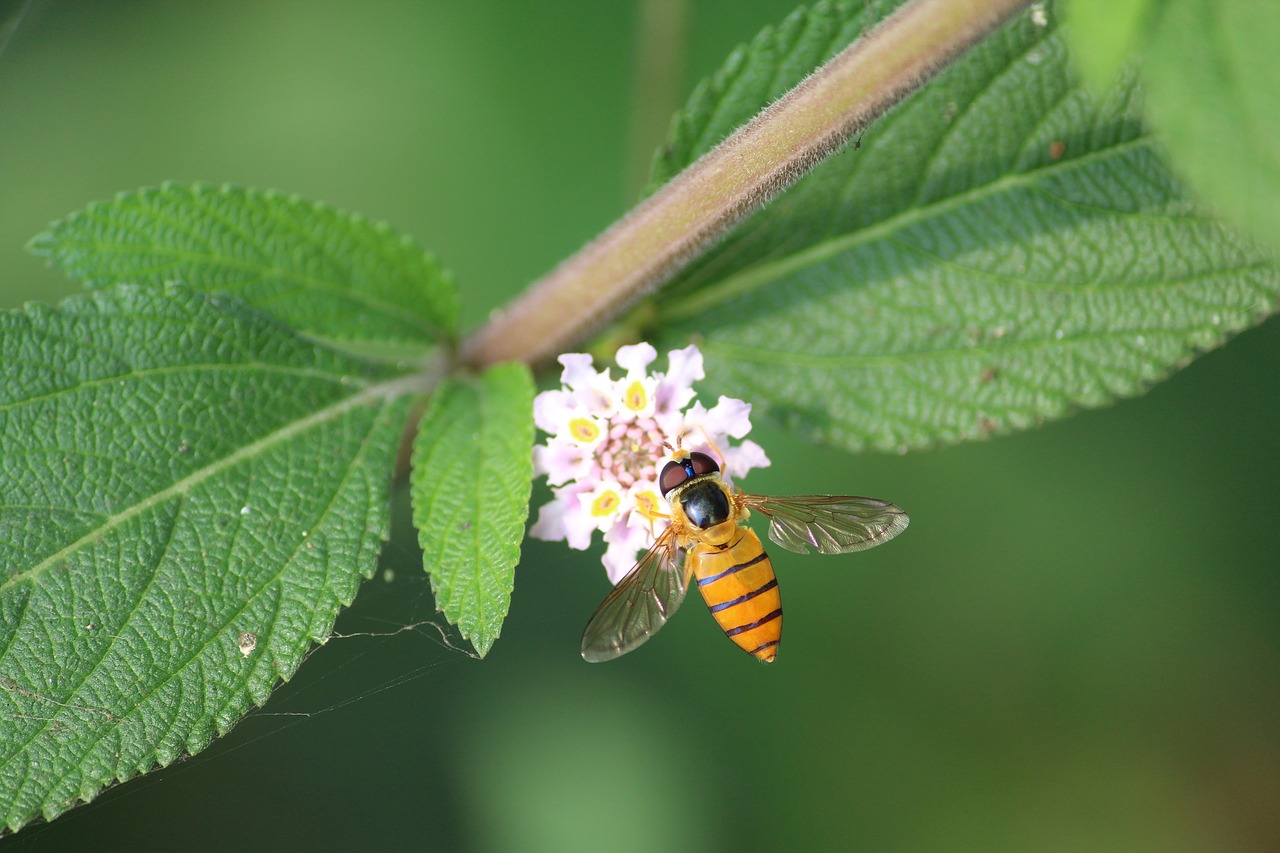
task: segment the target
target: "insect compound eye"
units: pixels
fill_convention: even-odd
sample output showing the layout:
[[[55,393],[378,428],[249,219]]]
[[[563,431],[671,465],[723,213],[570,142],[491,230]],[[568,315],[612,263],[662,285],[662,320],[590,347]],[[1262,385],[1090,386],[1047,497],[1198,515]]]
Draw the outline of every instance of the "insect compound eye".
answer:
[[[688,480],[689,476],[682,462],[670,461],[664,467],[659,478],[659,488],[664,497],[668,496],[670,492]]]
[[[698,452],[692,452],[689,461],[691,463],[694,475],[698,476],[719,471],[719,466],[709,455]]]

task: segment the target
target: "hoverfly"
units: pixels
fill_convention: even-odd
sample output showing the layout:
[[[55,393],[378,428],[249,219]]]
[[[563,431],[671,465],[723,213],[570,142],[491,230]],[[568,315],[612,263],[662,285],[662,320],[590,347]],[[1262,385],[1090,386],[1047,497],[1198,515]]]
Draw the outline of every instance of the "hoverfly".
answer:
[[[659,489],[670,505],[670,525],[601,604],[583,631],[581,654],[589,663],[610,660],[633,650],[654,634],[681,605],[692,577],[720,628],[738,646],[766,664],[775,659],[781,636],[782,610],[774,569],[760,539],[745,523],[753,509],[770,518],[769,536],[777,545],[794,552],[846,553],[871,548],[900,534],[908,525],[908,516],[896,504],[865,497],[816,495],[773,497],[743,493],[723,482],[717,462],[707,454],[677,448],[659,476]],[[668,518],[653,512],[653,518]]]

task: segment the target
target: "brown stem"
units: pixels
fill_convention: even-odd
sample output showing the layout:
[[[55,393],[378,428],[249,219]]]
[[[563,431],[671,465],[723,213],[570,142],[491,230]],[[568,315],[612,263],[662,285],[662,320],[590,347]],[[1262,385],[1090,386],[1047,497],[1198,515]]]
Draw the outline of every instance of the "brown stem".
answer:
[[[537,364],[570,347],[664,281],[744,217],[791,184],[957,56],[1029,4],[1032,0],[910,0],[650,197],[573,256],[559,265],[471,336],[463,345],[462,361],[477,368],[511,359]]]

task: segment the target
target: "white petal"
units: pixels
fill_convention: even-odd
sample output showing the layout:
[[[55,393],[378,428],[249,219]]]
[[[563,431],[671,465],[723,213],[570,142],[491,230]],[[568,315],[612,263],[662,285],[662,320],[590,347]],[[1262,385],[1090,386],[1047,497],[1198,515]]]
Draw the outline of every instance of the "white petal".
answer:
[[[557,498],[539,508],[537,520],[529,529],[529,535],[533,538],[545,541],[560,541],[566,539],[563,518],[567,505],[563,500]]]
[[[668,352],[668,366],[667,377],[680,384],[688,386],[694,382],[705,378],[702,355],[696,346],[691,345],[683,349]]]
[[[613,545],[606,549],[602,561],[610,581],[615,586],[625,577],[636,564],[636,554],[632,550],[620,545]]]
[[[554,435],[564,431],[575,410],[575,404],[571,395],[559,389],[540,392],[534,399],[534,414],[536,426],[544,432]]]
[[[574,442],[559,438],[552,438],[544,445],[534,446],[534,467],[535,475],[546,475],[549,485],[556,486],[586,477],[590,472],[593,462],[593,458],[588,450]]]
[[[616,363],[631,375],[646,375],[648,366],[656,359],[657,351],[649,343],[640,343],[619,348],[615,357]]]
[[[756,468],[770,467],[771,462],[761,447],[756,443],[750,440],[745,440],[740,445],[728,447],[724,450],[726,457],[725,464],[730,476],[736,478],[743,477],[749,471]]]
[[[567,353],[559,356],[558,360],[563,366],[561,377],[561,384],[575,391],[582,387],[587,387],[593,382],[598,374],[594,369],[592,355],[579,353]]]
[[[608,418],[616,411],[612,382],[608,369],[598,372],[594,370],[591,356],[586,354],[570,353],[559,356],[559,360],[564,367],[561,378],[562,384],[570,389],[571,396],[579,408],[596,417]]]
[[[645,529],[638,529],[619,523],[606,532],[604,539],[608,546],[602,560],[612,583],[617,584],[635,565],[642,552],[652,545],[654,541]]]
[[[750,417],[751,405],[738,399],[721,396],[716,405],[702,416],[699,425],[708,436],[726,435],[739,439],[746,435],[751,429]]]
[[[695,396],[691,383],[705,378],[702,355],[696,347],[692,345],[681,350],[668,352],[668,371],[661,379],[655,394],[657,410],[662,413],[671,413],[684,408]]]
[[[698,450],[704,452],[708,451],[707,436],[701,425],[706,421],[707,411],[700,401],[695,401],[688,411],[682,414],[678,413],[669,417],[658,417],[657,419],[672,445],[678,442],[684,449],[692,451]]]
[[[659,406],[653,417],[665,440],[674,446],[678,437],[684,432],[686,416],[678,410],[665,411]]]
[[[585,550],[590,546],[594,532],[599,528],[589,509],[583,507],[580,494],[567,499],[562,521],[566,540],[571,548],[578,550]]]
[[[530,527],[530,536],[545,541],[566,541],[570,548],[583,551],[590,546],[593,534],[596,528],[588,513],[582,511],[579,497],[585,486],[576,483],[553,491],[554,499],[540,508],[537,521]]]

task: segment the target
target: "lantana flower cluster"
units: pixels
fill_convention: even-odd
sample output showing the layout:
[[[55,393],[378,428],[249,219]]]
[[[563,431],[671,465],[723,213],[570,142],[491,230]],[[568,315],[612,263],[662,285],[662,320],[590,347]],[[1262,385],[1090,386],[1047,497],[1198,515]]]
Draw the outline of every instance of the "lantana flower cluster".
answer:
[[[537,394],[534,405],[535,424],[550,436],[545,444],[534,447],[535,473],[546,475],[555,498],[541,508],[529,535],[547,541],[566,541],[570,548],[586,550],[599,530],[607,547],[602,560],[612,583],[618,583],[667,525],[653,513],[668,513],[657,484],[658,473],[671,452],[663,445],[708,453],[723,463],[722,477],[729,482],[771,462],[758,444],[742,438],[750,431],[750,404],[723,395],[710,410],[697,401],[692,384],[704,377],[702,354],[693,346],[670,352],[666,373],[647,372],[658,355],[652,345],[640,344],[620,348],[614,358],[625,375],[615,380],[608,368],[597,372],[590,354],[560,355],[562,388]]]

